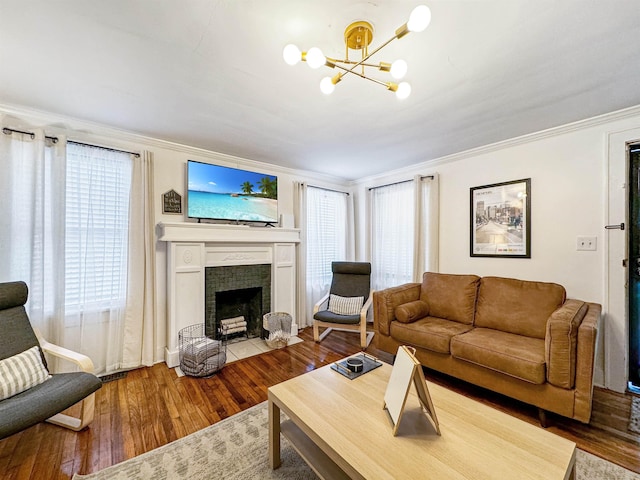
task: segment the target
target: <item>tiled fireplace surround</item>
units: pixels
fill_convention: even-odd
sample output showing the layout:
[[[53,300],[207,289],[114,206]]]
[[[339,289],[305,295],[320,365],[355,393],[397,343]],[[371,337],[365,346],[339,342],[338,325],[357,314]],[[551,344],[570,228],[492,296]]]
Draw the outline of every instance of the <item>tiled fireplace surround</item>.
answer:
[[[205,328],[206,334],[218,339],[218,329],[222,320],[242,316],[247,323],[247,336],[252,338],[260,335],[262,330],[262,315],[271,311],[271,265],[267,264],[257,265],[237,265],[213,267],[205,267]]]
[[[207,308],[211,316],[211,305],[207,306],[206,296],[215,296],[210,284],[208,294],[205,287],[206,276],[212,276],[217,269],[212,267],[227,267],[247,265],[270,265],[270,291],[262,294],[263,300],[270,301],[269,311],[285,311],[293,316],[292,334],[297,334],[296,308],[296,246],[300,240],[299,230],[295,229],[188,223],[159,223],[158,228],[160,241],[167,242],[167,346],[165,352],[165,361],[170,368],[179,365],[178,344],[178,332],[188,325],[207,323]],[[222,280],[224,291],[231,287],[241,289],[250,286],[242,272],[233,279]],[[227,273],[236,269],[221,269]],[[264,271],[260,276],[265,277]]]

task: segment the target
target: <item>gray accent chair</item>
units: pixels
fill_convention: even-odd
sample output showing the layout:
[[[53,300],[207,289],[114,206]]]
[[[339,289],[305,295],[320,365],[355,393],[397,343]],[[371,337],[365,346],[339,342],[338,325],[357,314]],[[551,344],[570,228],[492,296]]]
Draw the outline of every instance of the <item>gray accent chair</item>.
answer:
[[[333,329],[355,331],[360,333],[360,343],[363,350],[367,348],[374,335],[373,331],[367,332],[367,313],[371,308],[373,296],[373,291],[371,287],[371,264],[367,262],[332,262],[332,281],[329,292],[315,304],[313,312],[313,320],[314,341],[321,342]],[[328,310],[329,299],[331,294],[343,297],[364,297],[364,304],[358,315],[342,315],[334,313]],[[319,330],[322,326],[326,329],[320,334]]]
[[[93,374],[93,362],[86,356],[46,342],[31,325],[24,306],[28,296],[28,288],[24,282],[0,283],[0,361],[23,352],[34,346],[39,345],[44,364],[48,369],[44,353],[59,357],[77,364],[84,371],[68,373],[52,374],[51,378],[21,393],[0,401],[0,439],[4,438],[46,420],[52,423],[77,431],[82,430],[93,420],[95,403],[94,394],[102,385],[100,379]],[[59,413],[81,401],[79,418]]]

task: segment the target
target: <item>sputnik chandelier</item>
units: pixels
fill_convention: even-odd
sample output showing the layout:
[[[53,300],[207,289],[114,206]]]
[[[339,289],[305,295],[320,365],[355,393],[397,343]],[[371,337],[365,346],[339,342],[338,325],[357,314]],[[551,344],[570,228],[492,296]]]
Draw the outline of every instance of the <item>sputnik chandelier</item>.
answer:
[[[408,67],[406,62],[400,59],[390,63],[385,62],[373,63],[368,62],[370,58],[394,40],[401,38],[410,32],[420,32],[426,29],[431,20],[431,11],[426,5],[419,5],[411,13],[408,21],[396,30],[394,36],[370,52],[368,48],[373,38],[373,26],[368,21],[356,21],[347,26],[344,33],[345,49],[345,59],[326,57],[318,47],[313,47],[306,51],[301,51],[296,45],[290,44],[284,48],[283,55],[285,62],[290,65],[295,65],[300,61],[304,61],[314,70],[324,65],[332,69],[336,68],[342,70],[333,76],[324,77],[320,83],[320,88],[323,93],[329,95],[334,91],[337,83],[341,81],[344,76],[351,74],[384,86],[389,90],[395,92],[399,99],[406,99],[411,94],[411,85],[406,82],[397,83],[392,81],[385,82],[371,77],[367,74],[367,68],[374,69],[390,73],[395,80],[401,80],[407,72]],[[360,60],[353,60],[349,58],[349,49],[362,51]]]

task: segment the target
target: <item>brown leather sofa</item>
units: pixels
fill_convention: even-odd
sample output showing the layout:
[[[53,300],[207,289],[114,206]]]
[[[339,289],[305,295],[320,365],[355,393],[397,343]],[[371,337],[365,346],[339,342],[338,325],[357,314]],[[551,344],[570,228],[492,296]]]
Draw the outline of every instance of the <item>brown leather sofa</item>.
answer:
[[[547,410],[588,424],[591,415],[594,363],[598,328],[601,317],[601,305],[566,298],[565,288],[555,283],[526,281],[509,278],[445,274],[426,272],[421,283],[411,283],[375,292],[373,297],[375,338],[378,349],[395,354],[399,345],[410,345],[416,348],[416,357],[425,366],[536,406],[540,409],[540,421],[544,424]]]

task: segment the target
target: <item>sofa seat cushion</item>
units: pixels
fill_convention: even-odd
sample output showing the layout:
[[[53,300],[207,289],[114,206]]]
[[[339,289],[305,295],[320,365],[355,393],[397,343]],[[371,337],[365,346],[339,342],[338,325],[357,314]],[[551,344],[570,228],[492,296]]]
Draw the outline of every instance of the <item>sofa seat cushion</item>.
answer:
[[[527,281],[509,278],[495,277],[483,277],[480,282],[474,326],[499,330],[515,334],[541,339],[545,338],[547,320],[553,312],[565,302],[566,294],[564,287],[554,283]]]
[[[463,360],[536,384],[543,384],[546,380],[545,349],[545,340],[533,338],[486,328],[474,328],[473,330],[453,338],[451,342],[451,353],[453,357]]]
[[[391,326],[391,336],[399,342],[427,349],[436,352],[446,354],[450,354],[450,344],[453,337],[471,330],[472,326],[435,317],[428,317],[409,323],[392,322]]]
[[[475,275],[462,275],[425,272],[421,288],[420,299],[426,302],[429,306],[429,315],[434,317],[441,318],[467,324],[473,324],[478,286],[481,278]]]

